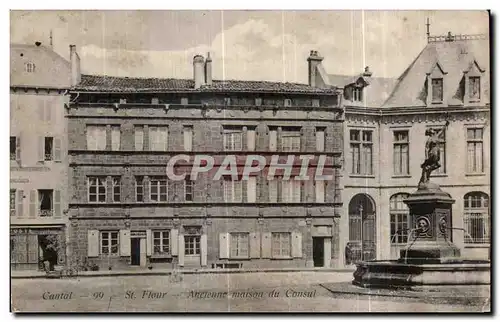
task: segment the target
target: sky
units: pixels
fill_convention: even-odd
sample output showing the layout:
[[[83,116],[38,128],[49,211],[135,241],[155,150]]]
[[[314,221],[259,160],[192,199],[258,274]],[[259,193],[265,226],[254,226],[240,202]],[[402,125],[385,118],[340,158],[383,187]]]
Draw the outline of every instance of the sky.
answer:
[[[445,35],[450,31],[454,34],[480,34],[489,33],[489,19],[487,11],[248,11],[143,11],[10,11],[11,43],[33,43],[38,40],[49,47],[51,30],[54,50],[64,57],[69,59],[69,45],[74,43],[81,58],[82,72],[88,74],[137,77],[191,78],[193,74],[192,59],[193,55],[211,53],[214,79],[264,80],[307,83],[307,58],[311,50],[317,50],[324,59],[323,64],[328,74],[356,75],[362,72],[365,66],[369,66],[374,76],[387,77],[398,77],[426,45],[426,19],[429,18],[431,35]]]

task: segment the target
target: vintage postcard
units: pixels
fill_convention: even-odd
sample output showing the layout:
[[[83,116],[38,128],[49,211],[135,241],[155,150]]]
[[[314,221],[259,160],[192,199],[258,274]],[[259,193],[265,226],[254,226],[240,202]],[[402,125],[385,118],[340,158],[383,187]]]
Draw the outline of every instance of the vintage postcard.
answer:
[[[10,11],[10,244],[11,312],[40,312],[490,312],[491,169],[490,70],[490,13],[485,11],[99,11]]]

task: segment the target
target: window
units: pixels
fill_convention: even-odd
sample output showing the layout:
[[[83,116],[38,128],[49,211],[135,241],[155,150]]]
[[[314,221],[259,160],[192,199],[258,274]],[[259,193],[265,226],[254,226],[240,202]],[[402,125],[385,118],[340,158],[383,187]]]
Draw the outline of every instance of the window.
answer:
[[[316,181],[315,184],[315,191],[316,203],[324,203],[326,199],[326,188],[325,190],[326,185],[326,181]]]
[[[230,254],[231,258],[248,258],[249,254],[249,233],[230,233]]]
[[[170,231],[153,231],[153,253],[157,255],[171,254],[170,253]]]
[[[104,231],[100,232],[100,242],[101,255],[117,255],[118,253],[119,236],[118,231]]]
[[[185,194],[185,201],[193,201],[193,188],[194,184],[192,180],[191,181],[189,177],[186,177],[184,183],[185,191],[184,196]]]
[[[391,244],[402,244],[407,243],[408,237],[408,228],[410,227],[409,220],[409,210],[407,205],[402,201],[408,197],[408,194],[403,193],[399,193],[394,195],[390,199],[390,238]]]
[[[325,128],[317,128],[316,131],[316,151],[319,152],[324,152],[325,150]]]
[[[286,152],[300,152],[301,148],[300,143],[301,135],[300,131],[294,130],[284,130],[281,134],[281,151]]]
[[[467,173],[481,173],[484,171],[483,156],[483,128],[471,128],[467,130]]]
[[[136,128],[135,126],[135,131],[134,135],[135,139],[135,151],[143,151],[144,149],[144,130],[142,126],[137,126]]]
[[[281,232],[277,233],[272,233],[272,253],[273,257],[290,257],[291,249],[291,234],[286,232]]]
[[[224,201],[227,202],[242,202],[242,181],[234,181],[230,179],[227,179],[223,181],[224,189]]]
[[[185,237],[184,235],[185,245],[185,255],[200,255],[200,236],[198,235],[186,235]]]
[[[51,217],[53,214],[53,190],[38,190],[39,212],[39,216],[42,217]]]
[[[292,178],[289,180],[281,180],[281,201],[286,203],[301,202],[301,187],[302,181],[298,180],[292,180]]]
[[[231,105],[231,98],[227,97],[225,97],[224,100],[224,105],[227,106]]]
[[[223,136],[224,151],[241,151],[242,149],[242,130],[240,129],[224,129]]]
[[[490,225],[489,202],[488,194],[480,192],[472,192],[464,195],[464,226],[466,230],[465,239],[465,243],[486,244],[490,243]]]
[[[168,200],[168,194],[167,179],[164,177],[160,177],[156,178],[152,178],[150,181],[150,201],[153,202],[167,202]]]
[[[135,188],[136,202],[144,202],[144,181],[143,183],[144,178],[142,176],[138,176],[136,177],[135,178]]]
[[[472,100],[480,100],[480,77],[469,77],[469,99]]]
[[[16,214],[16,190],[14,189],[10,189],[10,214],[11,216],[15,216]]]
[[[284,107],[291,107],[292,105],[292,100],[290,99],[285,99],[284,102]]]
[[[193,127],[191,126],[185,126],[184,129],[184,150],[187,151],[192,151],[193,135]]]
[[[120,126],[112,126],[111,129],[111,150],[114,151],[119,151],[120,149]]]
[[[320,100],[318,99],[312,99],[312,106],[315,107],[320,107]]]
[[[432,88],[432,102],[437,103],[439,103],[443,101],[443,79],[441,78],[434,78],[431,80]]]
[[[442,131],[439,137],[438,138],[438,142],[440,153],[440,161],[441,167],[437,169],[434,173],[437,174],[445,174],[446,172],[446,131]],[[442,129],[440,128],[436,128],[435,131],[441,131]]]
[[[372,131],[360,130],[350,130],[350,154],[352,162],[352,166],[351,171],[352,174],[369,175],[373,174],[373,152],[373,142]]]
[[[113,177],[112,180],[113,201],[114,202],[120,202],[121,200],[121,181],[120,177]]]
[[[358,102],[362,102],[363,100],[363,88],[361,87],[354,87],[352,91],[353,99],[353,101]]]
[[[151,151],[167,151],[168,143],[168,128],[166,127],[149,127],[149,147]]]
[[[105,203],[106,201],[106,178],[104,177],[89,177],[88,180],[88,198],[89,202],[94,203]]]
[[[188,105],[189,101],[187,97],[182,97],[181,100],[181,105]]]
[[[255,105],[257,106],[261,106],[262,104],[262,98],[255,98]]]
[[[409,136],[408,131],[394,131],[393,162],[393,169],[395,175],[409,175]]]
[[[29,62],[25,64],[25,71],[29,73],[34,73],[35,71],[35,67],[36,67],[34,63],[30,62]]]
[[[106,148],[106,126],[98,126],[90,125],[92,126],[87,126],[87,130],[86,134],[87,138],[87,149],[90,150],[105,150]]]
[[[45,137],[44,140],[44,161],[52,161],[53,159],[54,146],[53,145],[54,141],[52,137]]]
[[[13,136],[11,136],[10,139],[10,160],[14,160],[14,161],[18,159],[19,149],[18,144],[17,140],[18,141],[17,137]]]

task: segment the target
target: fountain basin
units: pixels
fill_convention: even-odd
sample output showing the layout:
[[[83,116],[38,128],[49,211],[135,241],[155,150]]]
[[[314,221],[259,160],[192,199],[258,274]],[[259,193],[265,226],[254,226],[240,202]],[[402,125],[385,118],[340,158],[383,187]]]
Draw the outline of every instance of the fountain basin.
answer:
[[[411,288],[421,286],[454,285],[490,285],[490,262],[485,260],[471,260],[461,259],[451,263],[436,263],[416,264],[406,263],[396,260],[367,261],[356,264],[357,268],[353,275],[354,277],[352,283],[357,286],[373,288]]]

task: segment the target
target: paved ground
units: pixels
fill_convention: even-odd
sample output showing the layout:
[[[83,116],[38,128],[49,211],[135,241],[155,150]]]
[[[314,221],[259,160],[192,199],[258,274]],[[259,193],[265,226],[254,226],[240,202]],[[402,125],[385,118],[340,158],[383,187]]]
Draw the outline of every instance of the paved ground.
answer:
[[[296,312],[300,311],[315,312],[468,312],[485,310],[478,305],[470,305],[447,303],[432,303],[399,297],[387,297],[345,294],[335,294],[320,285],[327,283],[346,283],[352,279],[352,273],[332,272],[295,272],[291,273],[253,273],[184,275],[182,281],[177,281],[171,276],[135,276],[83,278],[79,279],[12,279],[12,307],[15,312],[122,312],[126,311],[155,312],[208,312]],[[61,296],[64,293],[72,299],[48,299]]]

